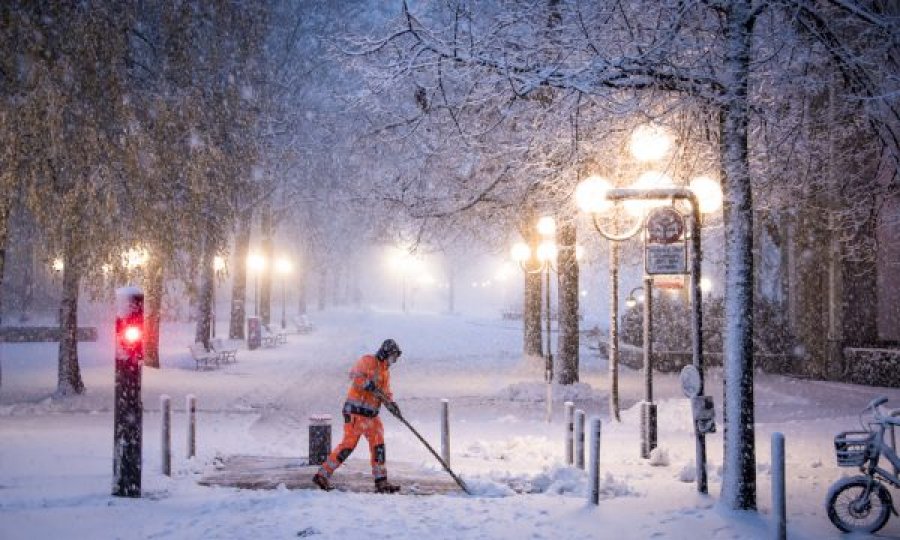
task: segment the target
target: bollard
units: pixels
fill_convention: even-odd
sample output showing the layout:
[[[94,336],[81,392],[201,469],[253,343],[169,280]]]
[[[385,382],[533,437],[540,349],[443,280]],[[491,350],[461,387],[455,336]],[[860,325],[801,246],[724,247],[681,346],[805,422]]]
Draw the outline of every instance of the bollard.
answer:
[[[187,458],[189,459],[195,457],[196,453],[196,398],[193,394],[186,395],[187,434]]]
[[[657,404],[644,401],[640,405],[641,427],[641,457],[648,460],[653,449],[657,447]]]
[[[589,488],[588,493],[590,504],[599,505],[599,494],[600,490],[599,485],[599,477],[600,471],[599,466],[600,446],[602,422],[600,418],[593,417],[591,420],[590,445],[591,449],[589,479]]]
[[[776,432],[772,434],[771,444],[772,462],[772,511],[774,520],[775,532],[774,537],[778,540],[786,540],[786,504],[785,481],[785,442],[783,433]]]
[[[573,451],[574,423],[574,403],[568,400],[565,404],[565,420],[566,424],[565,429],[565,455],[566,465],[572,466],[574,461]]]
[[[160,396],[161,424],[161,467],[163,475],[171,476],[171,398],[165,394]]]
[[[575,426],[574,424],[575,463],[576,467],[583,470],[585,469],[585,436],[584,432],[585,428],[585,412],[581,410],[576,410],[574,413]]]
[[[331,450],[331,423],[332,419],[330,415],[322,414],[317,415],[311,415],[309,418],[309,465],[320,465],[325,462]]]
[[[450,466],[450,454],[449,431],[449,399],[441,399],[441,450],[442,458],[449,468]]]

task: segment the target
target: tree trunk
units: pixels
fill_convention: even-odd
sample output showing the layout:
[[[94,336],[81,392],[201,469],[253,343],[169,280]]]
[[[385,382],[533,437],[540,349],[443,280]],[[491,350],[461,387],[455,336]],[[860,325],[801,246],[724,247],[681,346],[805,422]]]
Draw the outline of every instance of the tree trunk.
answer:
[[[80,269],[75,257],[71,236],[67,236],[65,241],[62,295],[60,310],[60,338],[58,354],[58,382],[56,394],[62,396],[84,393],[84,385],[81,377],[78,359],[77,326],[77,316],[80,279]]]
[[[264,269],[260,272],[259,295],[259,315],[263,325],[269,325],[271,321],[271,311],[273,279],[275,266],[273,242],[272,240],[273,230],[272,210],[268,202],[263,209],[261,219],[261,245],[262,255],[266,262]]]
[[[164,292],[164,262],[161,257],[154,254],[150,259],[147,266],[145,315],[144,322],[144,366],[155,368],[160,368],[159,351],[161,309]]]
[[[317,306],[319,311],[326,309],[326,302],[328,274],[327,267],[328,266],[324,265],[320,268],[318,279],[318,285]]]
[[[245,339],[246,299],[247,274],[246,267],[252,222],[252,210],[246,210],[239,218],[235,238],[234,251],[235,255],[232,267],[232,290],[229,329],[229,339]]]
[[[524,272],[523,317],[524,345],[524,352],[526,356],[543,357],[543,340],[541,311],[542,303],[542,294],[541,273],[534,273]],[[536,251],[537,244],[532,242],[532,253]]]
[[[195,342],[203,343],[205,348],[209,350],[212,321],[212,301],[215,273],[213,262],[215,248],[210,239],[206,237],[203,241],[199,271],[199,285],[197,299],[197,320],[195,336]]]
[[[748,99],[747,94],[753,21],[751,1],[736,0],[727,5],[725,32],[725,75],[726,101],[721,116],[725,232],[726,236],[726,275],[724,357],[724,469],[721,496],[722,502],[730,509],[751,510],[756,508],[756,480],[754,420],[752,334],[753,322],[753,235],[752,194],[748,160]]]
[[[2,287],[4,280],[4,271],[6,259],[6,248],[8,240],[8,234],[10,206],[7,201],[0,201],[0,327],[2,327],[3,306]],[[2,355],[0,355],[0,388],[2,388]],[[2,346],[2,341],[0,341],[0,346]]]
[[[308,306],[307,305],[307,285],[309,273],[308,268],[306,264],[302,264],[298,274],[299,278],[298,287],[298,314],[303,315],[307,313]]]
[[[559,366],[557,380],[560,384],[570,385],[579,381],[579,267],[576,258],[576,229],[574,221],[568,220],[560,220],[557,241],[559,247],[557,264],[558,270],[558,314],[559,332],[557,362]]]

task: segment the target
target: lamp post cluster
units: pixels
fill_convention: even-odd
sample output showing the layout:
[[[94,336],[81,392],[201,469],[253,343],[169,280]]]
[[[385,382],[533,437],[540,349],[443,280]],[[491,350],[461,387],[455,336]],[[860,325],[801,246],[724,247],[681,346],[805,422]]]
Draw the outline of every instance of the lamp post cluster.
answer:
[[[642,405],[642,457],[648,457],[656,444],[656,406],[653,402],[652,357],[652,291],[654,274],[689,274],[692,311],[692,373],[689,397],[694,400],[698,490],[706,493],[705,434],[715,427],[711,422],[698,420],[697,409],[712,410],[711,398],[703,395],[701,287],[707,289],[709,281],[701,279],[701,216],[718,210],[722,204],[722,193],[718,182],[707,176],[694,177],[686,187],[678,187],[672,177],[651,168],[640,173],[629,189],[618,189],[609,181],[599,176],[591,176],[579,183],[575,195],[579,208],[590,216],[594,227],[609,243],[610,314],[609,325],[610,415],[619,421],[618,381],[619,335],[619,244],[645,232],[645,274],[642,286],[632,290],[626,303],[631,307],[637,304],[635,292],[644,289],[644,401]],[[555,269],[552,262],[556,255],[556,247],[551,238],[556,229],[552,218],[543,217],[537,224],[542,240],[534,254],[525,242],[513,245],[512,256],[527,273],[544,273],[547,313],[546,379],[552,381],[552,355],[550,348],[549,273]],[[629,146],[631,158],[640,163],[658,162],[670,155],[675,139],[664,127],[652,124],[639,127],[632,134]],[[665,219],[674,220],[675,228],[663,226],[662,240],[652,236],[650,229],[660,235],[657,224]],[[675,261],[672,271],[662,271],[673,257]],[[656,250],[650,251],[651,242],[657,242]],[[691,247],[688,265],[687,242]],[[684,226],[685,217],[690,226]]]
[[[618,243],[631,238],[644,230],[645,238],[644,314],[644,358],[645,398],[642,404],[642,456],[646,458],[656,445],[656,407],[653,401],[652,366],[652,301],[653,273],[661,273],[650,268],[649,222],[656,209],[675,206],[676,202],[686,202],[689,208],[687,218],[690,225],[688,232],[683,230],[684,217],[678,211],[675,215],[675,227],[666,227],[661,234],[673,236],[660,242],[679,242],[690,240],[690,270],[683,268],[672,273],[688,273],[690,277],[690,297],[692,308],[692,362],[696,380],[692,387],[692,400],[702,399],[705,405],[695,405],[695,422],[698,491],[707,491],[705,444],[705,434],[710,428],[710,422],[698,422],[697,408],[711,407],[711,399],[703,395],[701,280],[701,215],[717,211],[722,205],[721,189],[715,180],[702,176],[693,179],[687,188],[676,187],[674,181],[665,174],[651,170],[640,174],[630,189],[615,189],[610,182],[599,176],[590,177],[580,183],[576,191],[577,205],[591,217],[596,230],[611,243],[609,267],[611,285],[609,355],[611,383],[610,401],[611,415],[618,419]],[[644,126],[633,132],[630,146],[632,157],[640,163],[659,160],[668,155],[673,138],[660,126]],[[628,302],[633,302],[637,288],[630,293]],[[621,225],[623,214],[626,218],[625,225]]]

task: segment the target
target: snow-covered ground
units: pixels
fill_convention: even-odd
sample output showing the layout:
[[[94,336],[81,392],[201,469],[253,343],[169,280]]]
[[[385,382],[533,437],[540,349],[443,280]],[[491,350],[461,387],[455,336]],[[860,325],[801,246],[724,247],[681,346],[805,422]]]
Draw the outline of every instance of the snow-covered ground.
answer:
[[[131,500],[111,497],[113,350],[110,329],[101,328],[101,340],[80,345],[86,395],[55,401],[55,344],[2,344],[3,387],[0,391],[0,535],[1,539],[68,538],[611,538],[762,538],[770,536],[769,440],[773,430],[786,433],[789,538],[840,538],[824,513],[824,499],[830,483],[853,470],[837,468],[833,457],[832,435],[858,426],[857,412],[875,395],[884,395],[900,407],[900,390],[801,380],[758,374],[756,386],[759,514],[733,514],[716,506],[721,477],[722,433],[709,436],[710,496],[697,495],[692,479],[694,449],[688,402],[681,397],[676,375],[657,375],[661,457],[652,464],[639,458],[638,403],[642,390],[642,374],[625,369],[622,375],[623,422],[609,422],[606,361],[585,347],[582,356],[582,383],[574,388],[556,388],[555,420],[546,424],[541,362],[522,358],[520,323],[462,316],[336,310],[315,315],[316,333],[290,336],[288,344],[272,350],[240,351],[238,363],[212,371],[195,372],[187,350],[193,328],[183,324],[163,327],[162,370],[144,369],[144,498]],[[373,351],[384,337],[395,337],[405,352],[392,373],[393,389],[404,414],[428,439],[438,443],[440,398],[451,399],[451,464],[478,493],[474,496],[395,496],[279,490],[259,491],[201,487],[195,482],[217,455],[245,454],[299,457],[307,452],[306,419],[317,412],[338,415],[346,390],[346,370],[361,353]],[[603,499],[597,508],[585,503],[586,473],[563,466],[562,400],[566,399],[603,420],[601,463]],[[385,415],[388,459],[437,468],[429,454],[401,424]],[[173,397],[173,478],[159,475],[159,395]],[[184,459],[184,396],[197,395],[199,412],[198,457]],[[708,388],[721,415],[721,371],[710,370]],[[900,519],[893,517],[880,536],[900,538]],[[367,446],[362,443],[351,459],[368,460]],[[528,487],[533,494],[519,496],[509,486]],[[334,438],[340,437],[340,422],[335,423]]]

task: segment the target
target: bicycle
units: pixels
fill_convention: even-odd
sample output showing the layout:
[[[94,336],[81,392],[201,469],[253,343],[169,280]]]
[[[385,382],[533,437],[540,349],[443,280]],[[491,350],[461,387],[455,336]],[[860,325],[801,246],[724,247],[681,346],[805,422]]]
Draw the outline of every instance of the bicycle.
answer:
[[[885,416],[879,408],[889,400],[884,396],[872,400],[860,414],[860,424],[865,431],[844,431],[835,437],[834,442],[838,466],[844,467],[858,467],[862,475],[843,478],[830,487],[827,502],[828,517],[837,528],[845,532],[858,532],[873,533],[881,529],[887,522],[891,512],[899,516],[893,504],[891,495],[884,483],[900,489],[900,458],[897,454],[894,426],[900,426],[900,408]],[[879,460],[883,455],[893,467],[893,473],[879,466]],[[863,424],[863,415],[870,410],[875,421]],[[885,433],[890,428],[891,444],[885,443]]]

